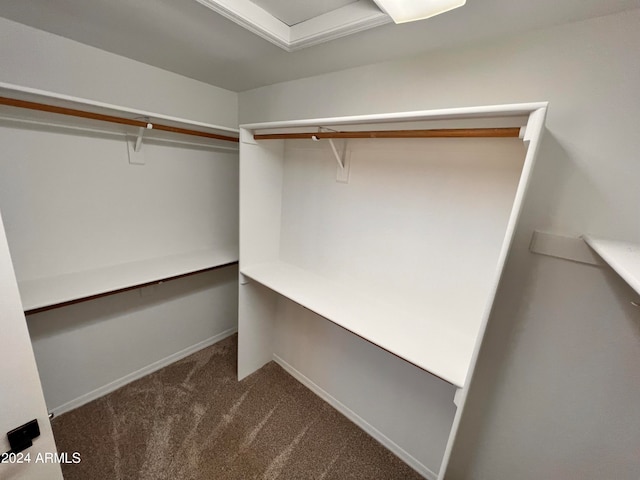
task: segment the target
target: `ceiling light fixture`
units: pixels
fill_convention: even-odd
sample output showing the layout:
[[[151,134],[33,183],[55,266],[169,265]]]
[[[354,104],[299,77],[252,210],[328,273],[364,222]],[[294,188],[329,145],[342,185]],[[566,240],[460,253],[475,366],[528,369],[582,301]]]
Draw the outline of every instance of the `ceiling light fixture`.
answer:
[[[466,0],[374,0],[377,5],[391,17],[396,24],[425,19],[438,15],[462,6],[466,3]]]

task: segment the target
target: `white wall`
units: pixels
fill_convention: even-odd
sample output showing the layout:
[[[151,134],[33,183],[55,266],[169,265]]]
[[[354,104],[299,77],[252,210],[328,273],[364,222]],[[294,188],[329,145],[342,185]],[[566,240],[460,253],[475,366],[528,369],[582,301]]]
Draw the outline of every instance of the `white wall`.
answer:
[[[29,279],[213,247],[237,249],[237,155],[189,147],[143,144],[147,165],[129,165],[125,138],[110,135],[84,134],[60,128],[26,127],[2,120],[0,127],[3,149],[0,159],[0,206],[6,219],[7,234],[18,279]],[[77,406],[159,366],[233,332],[237,323],[237,268],[233,266],[164,283],[27,316],[48,409],[59,412]],[[154,112],[237,128],[237,94],[15,23],[0,18],[0,81],[12,83]]]
[[[103,395],[127,382],[145,375],[167,363],[225,337],[237,329],[237,267],[227,267],[197,275],[165,282],[159,285],[130,291],[35,314],[28,315],[28,325],[48,409],[59,413],[72,409],[88,401]]]
[[[0,158],[0,201],[18,282],[90,270],[137,261],[191,253],[213,248],[226,253],[229,258],[237,258],[238,228],[237,205],[238,154],[234,152],[218,152],[200,148],[187,148],[178,145],[143,143],[142,150],[146,165],[133,165],[129,163],[126,139],[122,136],[95,135],[68,129],[26,126],[22,123],[0,119],[0,142],[3,146],[3,154]]]
[[[640,188],[636,187],[640,172],[635,137],[640,126],[640,61],[636,50],[640,42],[640,10],[636,10],[397,62],[373,65],[261,88],[240,94],[240,123],[463,106],[538,101],[550,101],[546,132],[537,166],[479,362],[448,478],[464,479],[610,478],[636,480],[640,469],[640,416],[636,413],[640,395],[640,313],[627,302],[636,295],[609,270],[530,254],[527,249],[533,228],[572,234],[590,233],[640,242]],[[318,364],[333,364],[312,340],[306,345]],[[359,395],[345,380],[333,393],[339,400]]]
[[[453,398],[456,390],[454,386],[387,352],[281,296],[278,301],[278,310],[273,350],[281,364],[294,375],[308,379],[313,390],[322,395],[328,395],[330,401],[353,421],[427,478],[435,478],[442,458],[455,413]]]
[[[61,37],[1,18],[0,19],[0,81],[113,104],[233,128],[237,128],[237,93],[213,86]]]

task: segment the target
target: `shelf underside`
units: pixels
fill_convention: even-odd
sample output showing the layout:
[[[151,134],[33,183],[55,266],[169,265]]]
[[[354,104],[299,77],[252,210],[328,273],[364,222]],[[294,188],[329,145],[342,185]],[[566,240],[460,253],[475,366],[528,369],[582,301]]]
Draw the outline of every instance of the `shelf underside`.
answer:
[[[19,285],[24,311],[28,312],[135,287],[181,276],[237,262],[238,257],[235,248],[213,249],[134,262],[106,267],[88,271],[70,273],[46,278],[20,281]]]
[[[342,285],[313,273],[283,262],[273,262],[243,267],[241,271],[244,275],[378,346],[458,387],[463,387],[474,347],[474,335],[465,335],[455,329],[443,316],[447,312],[437,311],[423,311],[419,313],[407,310],[405,306],[386,303],[373,296],[360,292],[352,285]]]

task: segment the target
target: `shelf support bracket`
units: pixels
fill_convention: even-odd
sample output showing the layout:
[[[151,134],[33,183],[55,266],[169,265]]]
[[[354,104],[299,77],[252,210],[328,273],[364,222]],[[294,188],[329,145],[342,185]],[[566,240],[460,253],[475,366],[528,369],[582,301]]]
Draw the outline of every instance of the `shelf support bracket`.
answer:
[[[453,400],[456,407],[460,407],[461,405],[462,397],[463,393],[463,389],[461,388],[457,388],[455,393],[454,396],[454,400]]]
[[[334,156],[335,157],[339,167],[343,169],[345,168],[345,161],[344,161],[346,146],[346,140],[345,142],[341,154],[337,149],[333,139],[328,139]]]
[[[147,118],[142,119],[147,122],[147,123],[146,127],[140,127],[138,131],[138,133],[135,144],[134,150],[136,153],[140,152],[142,145],[142,140],[144,132],[147,129],[152,129],[154,124],[150,123],[149,124],[149,119]]]
[[[136,153],[140,152],[142,146],[142,142],[143,134],[145,129],[142,127],[140,127],[138,133],[135,144],[134,149]]]
[[[127,144],[130,164],[143,165],[145,164],[145,160],[144,153],[142,150],[142,143],[143,137],[145,130],[149,130],[153,128],[153,124],[149,123],[149,119],[145,117],[137,120],[139,120],[146,122],[146,127],[139,127],[137,135],[135,139],[131,139],[127,135]]]
[[[346,150],[347,143],[346,139],[343,145],[342,152],[339,152],[335,144],[333,139],[329,138],[328,140],[333,154],[337,162],[339,167],[343,169],[345,168],[345,161],[344,161]],[[320,133],[324,131],[331,131],[333,130],[323,127],[318,127],[318,132]],[[316,141],[320,140],[316,135],[312,136],[312,140]]]
[[[338,165],[336,181],[343,183],[348,183],[349,179],[349,171],[350,167],[349,158],[347,147],[347,140],[344,141],[341,149],[339,150],[333,139],[329,138],[328,140],[332,153],[335,158]],[[318,127],[318,132],[320,133],[324,131],[331,131],[333,130],[323,127]],[[318,141],[321,139],[314,135],[311,140]]]
[[[527,127],[525,126],[521,126],[519,132],[519,139],[523,140],[524,141],[522,142],[530,140],[527,137]]]

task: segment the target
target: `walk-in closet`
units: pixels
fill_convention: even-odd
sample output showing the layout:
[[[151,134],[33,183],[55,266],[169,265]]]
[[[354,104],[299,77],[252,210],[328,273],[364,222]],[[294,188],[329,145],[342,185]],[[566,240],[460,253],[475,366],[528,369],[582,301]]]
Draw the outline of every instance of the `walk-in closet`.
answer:
[[[0,392],[0,480],[206,480],[440,480],[639,479],[640,228],[637,148],[633,141],[640,126],[639,72],[640,6],[637,1],[411,0],[173,0],[141,1],[25,0],[0,4],[0,357],[4,363]]]

